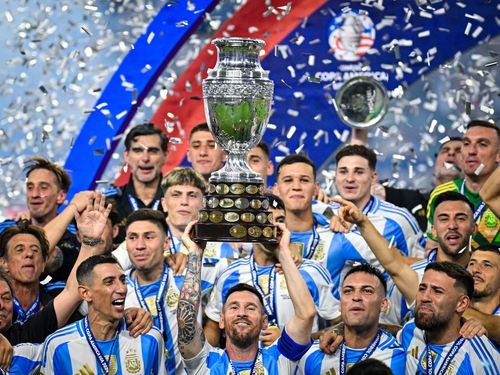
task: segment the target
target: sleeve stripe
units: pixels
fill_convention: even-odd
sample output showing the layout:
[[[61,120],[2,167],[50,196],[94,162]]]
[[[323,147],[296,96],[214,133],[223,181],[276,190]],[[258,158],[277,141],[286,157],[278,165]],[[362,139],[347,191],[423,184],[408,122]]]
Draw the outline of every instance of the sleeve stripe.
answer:
[[[493,375],[498,374],[498,369],[495,370],[493,367],[497,368],[496,367],[495,361],[492,356],[490,352],[486,347],[484,341],[479,338],[474,338],[470,340],[471,345],[483,364],[483,368]]]
[[[419,232],[420,230],[413,216],[411,216],[407,210],[401,209],[399,210],[394,207],[387,205],[387,203],[381,203],[382,210],[391,213],[401,216],[406,219],[406,220],[415,234]]]

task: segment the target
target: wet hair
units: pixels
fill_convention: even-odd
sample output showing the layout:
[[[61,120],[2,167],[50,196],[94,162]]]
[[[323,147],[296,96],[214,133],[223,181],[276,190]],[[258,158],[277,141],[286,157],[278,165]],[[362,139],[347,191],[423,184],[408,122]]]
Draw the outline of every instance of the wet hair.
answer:
[[[19,222],[15,225],[7,228],[0,234],[0,257],[8,258],[8,253],[7,249],[9,241],[15,236],[19,234],[29,234],[35,237],[39,242],[42,255],[43,259],[46,260],[48,256],[49,250],[49,243],[43,229],[34,225],[30,224],[28,220],[24,220]]]
[[[312,160],[307,157],[307,156],[300,154],[291,154],[282,159],[279,163],[277,167],[277,170],[276,175],[279,176],[282,167],[298,163],[304,163],[312,167],[314,180],[316,180],[316,167],[312,161]]]
[[[488,121],[480,120],[471,120],[466,127],[467,130],[474,127],[481,127],[493,129],[497,133],[497,137],[499,137],[500,139],[500,128],[495,124]]]
[[[126,222],[126,232],[129,227],[133,222],[140,221],[147,221],[151,222],[155,224],[162,230],[164,234],[168,234],[168,227],[166,223],[166,219],[164,214],[160,211],[154,209],[148,208],[142,208],[135,211],[128,215]]]
[[[255,147],[261,149],[268,159],[269,159],[270,155],[270,151],[269,147],[267,143],[261,140]]]
[[[163,152],[167,152],[168,142],[169,141],[168,137],[162,130],[151,123],[146,123],[135,126],[128,133],[124,141],[126,150],[129,151],[132,143],[136,140],[136,138],[140,136],[157,135],[160,137],[160,147]]]
[[[433,203],[434,213],[436,209],[441,203],[448,201],[461,201],[466,203],[470,208],[473,213],[474,211],[474,205],[463,195],[457,192],[453,191],[447,191],[440,194],[434,199]]]
[[[433,270],[437,272],[445,273],[449,277],[455,279],[455,286],[461,288],[465,291],[467,296],[471,299],[473,295],[474,289],[474,283],[472,275],[464,268],[457,264],[449,262],[431,262],[426,266],[425,271]]]
[[[207,123],[201,123],[193,127],[190,133],[189,140],[191,140],[192,136],[197,132],[198,132],[204,131],[212,133]]]
[[[368,359],[355,363],[347,372],[348,375],[393,375],[392,370],[385,364],[379,360],[372,358],[368,358]]]
[[[344,277],[342,284],[343,285],[348,276],[352,275],[352,274],[361,272],[364,273],[368,274],[373,275],[378,278],[380,282],[383,287],[385,294],[387,290],[387,283],[382,272],[378,269],[367,263],[362,263],[357,265],[356,265],[349,270]]]
[[[371,170],[375,171],[377,162],[377,157],[374,151],[366,146],[360,145],[347,145],[338,151],[335,157],[337,165],[342,158],[348,156],[359,156],[366,159]]]
[[[263,309],[264,303],[263,298],[256,288],[250,285],[242,283],[238,283],[229,289],[224,299],[223,304],[224,305],[225,305],[230,295],[236,292],[246,291],[252,293],[257,296]]]
[[[87,285],[92,283],[93,272],[96,266],[103,264],[116,264],[121,267],[117,259],[112,256],[108,255],[95,255],[88,258],[81,263],[78,267],[76,273],[76,277],[79,285]]]
[[[186,185],[193,186],[201,190],[202,193],[205,192],[206,187],[205,182],[202,176],[191,168],[187,167],[177,167],[166,174],[163,178],[161,184],[164,195],[170,187],[178,185]]]
[[[41,157],[34,157],[25,162],[24,170],[26,178],[35,170],[39,169],[43,169],[47,170],[53,174],[56,178],[57,183],[59,187],[62,191],[67,192],[71,185],[71,179],[68,174],[64,169],[57,165]]]

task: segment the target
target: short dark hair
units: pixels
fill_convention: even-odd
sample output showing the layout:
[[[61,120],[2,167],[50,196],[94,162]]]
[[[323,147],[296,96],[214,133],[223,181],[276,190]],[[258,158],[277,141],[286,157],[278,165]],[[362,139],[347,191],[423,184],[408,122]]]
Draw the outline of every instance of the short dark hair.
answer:
[[[473,295],[474,289],[474,281],[472,275],[464,268],[460,265],[454,263],[448,262],[431,262],[426,266],[425,271],[426,272],[429,270],[433,270],[437,272],[445,273],[449,277],[455,279],[455,285],[461,288],[465,291],[467,296],[471,299]]]
[[[47,160],[41,157],[34,157],[25,162],[24,170],[26,178],[35,170],[40,169],[44,169],[49,171],[55,175],[57,183],[60,189],[67,193],[71,185],[71,179],[67,172],[63,168],[58,165]]]
[[[473,248],[473,252],[479,251],[492,252],[497,254],[500,255],[500,248],[498,244],[483,244],[474,249]]]
[[[148,208],[142,208],[135,211],[128,215],[126,222],[126,232],[129,227],[133,222],[140,221],[147,221],[151,222],[155,224],[166,234],[168,233],[168,227],[166,222],[166,218],[163,212],[154,209]]]
[[[473,213],[475,211],[474,206],[471,201],[470,201],[463,195],[455,191],[446,191],[436,196],[436,197],[433,202],[434,213],[436,209],[441,203],[448,201],[461,201],[466,203],[470,208]]]
[[[378,278],[380,282],[383,287],[385,294],[387,290],[387,283],[382,272],[380,270],[373,266],[367,263],[362,263],[356,265],[349,270],[344,277],[342,284],[343,285],[348,276],[349,276],[355,273],[360,273],[360,272],[372,275]]]
[[[368,358],[368,359],[355,363],[347,372],[348,375],[393,375],[392,370],[385,364],[379,360],[372,358]]]
[[[39,242],[43,259],[46,260],[48,256],[49,248],[49,243],[43,229],[34,225],[30,224],[28,220],[22,220],[15,225],[7,228],[0,235],[0,257],[8,258],[8,254],[7,247],[10,240],[15,236],[19,234],[29,234],[35,237]]]
[[[500,138],[500,128],[494,123],[488,121],[480,120],[472,120],[467,124],[466,129],[469,130],[470,128],[477,127],[483,127],[492,129],[496,132],[498,137]]]
[[[190,133],[189,140],[191,140],[192,136],[197,132],[198,132],[204,131],[212,133],[207,123],[201,123],[193,127]]]
[[[338,151],[335,157],[337,165],[342,158],[348,156],[359,156],[366,159],[370,168],[375,171],[377,162],[377,157],[374,151],[366,146],[360,145],[347,145]]]
[[[269,160],[270,154],[270,150],[268,144],[262,140],[254,147],[260,148]]]
[[[268,199],[269,203],[269,208],[272,209],[278,209],[285,210],[285,205],[282,199],[276,195],[271,193],[266,193],[266,198]]]
[[[307,156],[300,154],[290,154],[292,155],[288,155],[280,161],[277,167],[277,170],[276,175],[279,176],[281,168],[287,165],[290,165],[298,163],[304,163],[312,167],[314,180],[316,180],[316,167],[312,161],[312,160],[307,157]]]
[[[79,285],[87,285],[91,283],[92,275],[94,270],[97,265],[104,264],[116,264],[121,267],[117,259],[112,256],[108,255],[104,255],[100,254],[102,255],[97,255],[91,256],[82,262],[78,267],[76,273],[76,277]]]
[[[263,297],[262,296],[256,288],[250,285],[243,283],[238,283],[229,289],[224,299],[223,304],[224,305],[225,305],[230,295],[236,292],[246,291],[255,294],[258,298],[261,304],[262,309],[264,305]]]
[[[169,141],[168,137],[162,130],[151,123],[145,123],[136,126],[131,129],[128,133],[124,141],[126,150],[129,151],[131,146],[132,142],[134,142],[136,138],[140,136],[157,135],[160,137],[160,147],[163,152],[167,152],[168,142]]]
[[[12,295],[12,297],[15,293],[14,291],[13,282],[11,277],[1,266],[0,268],[0,281],[4,281],[7,285],[9,288]]]

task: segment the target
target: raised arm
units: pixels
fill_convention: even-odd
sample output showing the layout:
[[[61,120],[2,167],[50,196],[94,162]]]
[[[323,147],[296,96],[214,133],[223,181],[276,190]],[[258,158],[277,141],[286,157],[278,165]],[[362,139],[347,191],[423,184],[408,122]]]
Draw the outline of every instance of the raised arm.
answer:
[[[500,166],[497,166],[495,171],[486,181],[480,190],[479,193],[480,196],[486,204],[497,217],[500,217]]]
[[[384,238],[377,230],[371,222],[353,203],[340,198],[334,198],[334,201],[342,205],[338,212],[339,221],[357,225],[362,236],[382,266],[391,277],[400,291],[410,305],[413,302],[417,294],[419,281],[417,273],[408,265],[403,255]]]
[[[199,246],[191,240],[189,234],[195,222],[191,222],[186,228],[181,241],[188,250],[188,262],[186,268],[186,274],[179,298],[177,313],[178,327],[178,344],[181,355],[185,359],[189,359],[194,357],[201,352],[205,342],[205,337],[201,325],[197,319],[201,297],[201,272],[203,252]]]
[[[316,308],[314,302],[305,282],[293,260],[289,250],[290,240],[290,233],[282,223],[277,223],[278,228],[281,233],[280,243],[274,252],[281,265],[294,309],[294,316],[286,323],[286,332],[297,344],[304,345],[310,343],[313,322],[316,312]]]
[[[93,240],[100,240],[107,222],[107,219],[111,210],[111,204],[105,207],[105,197],[100,193],[96,193],[95,198],[89,198],[86,209],[81,215],[76,213],[77,224],[82,237],[87,240],[82,243],[78,257],[67,280],[66,287],[54,300],[54,307],[58,322],[59,327],[63,327],[76,308],[81,301],[78,291],[78,284],[76,278],[76,271],[79,265],[86,259],[91,256],[96,254],[94,246],[87,245]]]

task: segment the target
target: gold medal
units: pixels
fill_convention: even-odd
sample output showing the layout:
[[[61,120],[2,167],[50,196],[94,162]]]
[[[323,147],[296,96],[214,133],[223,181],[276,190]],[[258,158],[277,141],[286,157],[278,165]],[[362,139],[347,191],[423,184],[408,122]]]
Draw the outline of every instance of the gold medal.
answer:
[[[230,190],[232,194],[239,195],[244,193],[245,189],[245,187],[241,184],[233,184],[230,186]]]
[[[241,225],[236,225],[230,228],[230,235],[233,237],[238,238],[242,238],[246,236],[247,232],[246,228]]]
[[[248,229],[248,233],[251,237],[258,238],[262,236],[262,229],[256,226],[253,226]]]
[[[250,223],[254,221],[255,219],[255,215],[251,213],[246,212],[246,213],[241,214],[241,220],[245,222]]]
[[[254,199],[250,201],[250,204],[251,208],[256,209],[260,209],[262,205],[261,201],[257,199]]]
[[[210,221],[214,223],[220,223],[223,219],[223,214],[219,211],[214,211],[210,213],[209,216]]]
[[[269,227],[265,227],[262,231],[263,236],[267,238],[269,238],[273,237],[273,228]]]
[[[237,222],[239,219],[239,215],[235,212],[228,212],[224,215],[224,219],[228,222],[232,222],[230,223]]]
[[[237,198],[235,202],[235,206],[239,209],[247,209],[249,206],[249,200],[245,198]]]
[[[226,184],[218,184],[216,187],[216,193],[221,194],[228,194],[229,192],[229,186]]]
[[[200,211],[198,215],[198,218],[200,222],[204,222],[208,221],[209,217],[209,214],[205,211]]]
[[[220,202],[220,206],[223,208],[230,208],[234,206],[234,201],[232,199],[228,198],[223,198]]]
[[[248,185],[245,190],[249,194],[253,194],[251,195],[257,194],[259,190],[257,186],[255,185]]]

